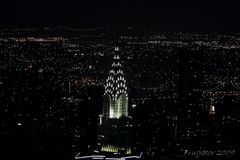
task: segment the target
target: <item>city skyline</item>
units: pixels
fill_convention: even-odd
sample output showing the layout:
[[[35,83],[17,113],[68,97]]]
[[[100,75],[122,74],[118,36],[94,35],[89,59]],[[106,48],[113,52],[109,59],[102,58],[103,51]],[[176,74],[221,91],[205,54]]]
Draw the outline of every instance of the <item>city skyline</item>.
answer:
[[[239,145],[238,140],[240,119],[239,118],[240,89],[239,76],[240,69],[239,62],[240,39],[238,34],[204,34],[184,32],[166,32],[138,30],[134,32],[124,29],[120,32],[99,30],[77,31],[61,28],[24,28],[10,29],[6,28],[0,30],[1,35],[0,40],[1,53],[0,66],[0,76],[1,130],[2,145],[5,149],[5,154],[16,152],[16,156],[30,158],[35,157],[40,160],[48,158],[53,159],[57,157],[65,160],[89,156],[97,159],[96,153],[100,158],[119,157],[140,157],[144,160],[156,160],[166,156],[173,159],[180,159],[196,158],[197,154],[202,154],[203,158],[230,158],[239,157]],[[119,117],[118,109],[112,116],[102,116],[105,87],[111,92],[113,83],[109,83],[108,78],[113,79],[114,72],[119,73],[116,77],[121,82],[125,82],[128,100],[128,112]],[[124,68],[124,80],[122,72],[120,65]],[[115,55],[118,49],[119,57]]]
[[[236,2],[218,1],[162,0],[157,2],[145,1],[82,1],[31,1],[27,0],[21,1],[12,0],[0,2],[0,136],[1,156],[7,159],[65,160],[88,159],[141,160],[178,159],[182,160],[193,159],[225,159],[234,160],[240,157],[240,61],[240,11]]]

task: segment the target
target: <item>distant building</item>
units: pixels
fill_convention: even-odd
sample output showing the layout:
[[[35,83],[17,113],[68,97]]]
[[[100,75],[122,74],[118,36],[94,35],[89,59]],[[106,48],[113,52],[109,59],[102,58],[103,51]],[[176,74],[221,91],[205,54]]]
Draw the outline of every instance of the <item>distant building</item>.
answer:
[[[240,111],[239,107],[240,103],[240,90],[232,84],[227,82],[222,84],[217,87],[212,89],[206,90],[203,92],[204,102],[204,106],[207,110],[209,115],[209,128],[212,130],[211,135],[213,142],[212,142],[215,148],[219,147],[220,148],[226,147],[227,148],[239,148],[239,144],[240,142],[238,139],[240,132]]]

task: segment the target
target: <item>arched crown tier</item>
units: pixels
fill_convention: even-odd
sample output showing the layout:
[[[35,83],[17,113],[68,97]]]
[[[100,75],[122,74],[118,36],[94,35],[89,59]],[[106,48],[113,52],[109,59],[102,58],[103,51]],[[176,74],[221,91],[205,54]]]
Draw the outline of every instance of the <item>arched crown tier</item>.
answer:
[[[106,79],[104,98],[106,100],[103,100],[109,103],[104,103],[105,113],[109,118],[119,118],[123,116],[128,116],[128,98],[126,82],[124,75],[123,69],[121,64],[120,57],[118,53],[119,52],[119,48],[117,46],[115,49],[115,54],[113,58],[113,61],[107,80]]]

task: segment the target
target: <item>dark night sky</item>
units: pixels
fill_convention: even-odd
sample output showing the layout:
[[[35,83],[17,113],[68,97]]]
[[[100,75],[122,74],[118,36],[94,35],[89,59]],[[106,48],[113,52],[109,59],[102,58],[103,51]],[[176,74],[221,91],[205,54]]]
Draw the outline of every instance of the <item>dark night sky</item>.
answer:
[[[188,31],[224,31],[229,32],[240,31],[240,13],[239,6],[235,1],[235,3],[228,1],[223,2],[219,0],[157,0],[159,2],[134,0],[127,0],[132,2],[121,1],[87,0],[89,1],[75,0],[76,1],[70,0],[61,1],[53,0],[34,0],[30,1],[18,0],[9,0],[5,2],[1,1],[0,4],[0,25],[9,26],[51,26],[64,25],[74,27],[90,27],[104,25],[113,26],[113,27],[134,25],[148,27],[161,27],[167,30]]]

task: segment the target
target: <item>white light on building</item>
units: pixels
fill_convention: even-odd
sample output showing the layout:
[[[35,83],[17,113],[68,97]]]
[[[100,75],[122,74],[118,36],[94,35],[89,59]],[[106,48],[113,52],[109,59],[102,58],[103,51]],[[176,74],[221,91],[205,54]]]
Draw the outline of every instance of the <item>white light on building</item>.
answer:
[[[126,82],[123,76],[122,66],[120,60],[119,55],[116,54],[113,59],[113,64],[109,74],[109,78],[107,80],[105,88],[105,97],[104,99],[106,102],[104,106],[105,110],[105,113],[103,114],[107,114],[109,118],[115,118],[117,119],[123,116],[128,116],[128,98],[127,91]],[[118,46],[115,50],[117,53],[119,50]],[[116,73],[112,75],[111,73]]]

